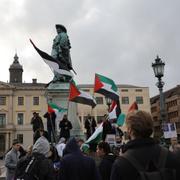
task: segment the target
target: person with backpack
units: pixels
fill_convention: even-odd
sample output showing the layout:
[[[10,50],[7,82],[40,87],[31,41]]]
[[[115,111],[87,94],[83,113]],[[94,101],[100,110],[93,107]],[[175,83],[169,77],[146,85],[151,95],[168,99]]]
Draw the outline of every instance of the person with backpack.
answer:
[[[50,146],[48,140],[43,136],[41,136],[35,143],[33,146],[32,153],[32,155],[30,154],[20,160],[17,165],[15,176],[15,180],[21,179],[26,180],[55,180],[55,178],[52,160],[48,159],[49,154],[50,150]]]
[[[153,138],[149,137],[153,134],[153,125],[152,116],[148,112],[142,111],[135,111],[128,114],[126,119],[127,131],[131,140],[124,146],[123,150],[123,154],[114,162],[111,173],[111,180],[180,180],[180,165],[176,158],[169,150],[161,146],[155,142]]]

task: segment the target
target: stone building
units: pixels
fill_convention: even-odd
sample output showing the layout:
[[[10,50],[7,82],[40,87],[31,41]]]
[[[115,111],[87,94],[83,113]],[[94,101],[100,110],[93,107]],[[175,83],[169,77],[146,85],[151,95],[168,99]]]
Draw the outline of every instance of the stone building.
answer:
[[[44,115],[47,110],[47,101],[45,96],[46,92],[45,83],[38,83],[36,79],[33,79],[31,83],[23,83],[23,68],[19,61],[17,54],[15,54],[13,62],[9,69],[10,76],[9,83],[1,82],[0,80],[0,154],[4,153],[8,149],[9,149],[14,138],[18,138],[21,142],[25,148],[33,143],[33,138],[32,127],[30,123],[33,112],[38,112],[41,117]],[[122,112],[127,113],[129,107],[135,100],[138,104],[140,109],[150,111],[149,88],[130,85],[118,85],[118,88],[120,96],[120,101]],[[77,113],[79,117],[82,128],[84,127],[84,121],[87,115],[90,114],[95,117],[96,121],[100,120],[105,113],[107,113],[108,108],[104,96],[95,93],[94,96],[97,102],[97,106],[93,109],[86,105],[79,104],[77,105],[78,111]],[[82,84],[78,86],[81,90],[88,92],[93,95],[93,84]],[[43,118],[44,127],[46,128],[46,119]]]
[[[165,106],[166,122],[171,122],[176,124],[177,133],[179,138],[180,138],[180,85],[177,85],[177,86],[171,89],[164,92]],[[160,136],[160,131],[161,127],[160,122],[160,106],[159,95],[155,96],[150,99],[151,105],[151,112],[153,117],[154,123],[155,136]]]

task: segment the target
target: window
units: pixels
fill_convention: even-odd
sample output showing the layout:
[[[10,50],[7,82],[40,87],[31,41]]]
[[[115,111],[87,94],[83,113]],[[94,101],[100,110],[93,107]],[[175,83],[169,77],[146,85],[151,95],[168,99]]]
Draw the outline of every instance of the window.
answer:
[[[18,113],[17,116],[17,124],[19,125],[23,125],[24,119],[24,114],[22,113]]]
[[[39,105],[39,97],[33,97],[33,105]]]
[[[0,105],[6,105],[6,97],[4,96],[0,96]]]
[[[141,96],[137,96],[136,99],[136,103],[139,104],[143,104],[143,97]]]
[[[129,97],[122,97],[122,104],[129,104]]]
[[[96,103],[99,104],[103,104],[103,97],[96,97],[95,100],[96,98]]]
[[[137,89],[134,91],[138,92],[142,92],[142,89]]]
[[[18,105],[24,105],[24,97],[18,97]]]
[[[0,114],[0,127],[1,127],[5,126],[6,122],[6,114]]]
[[[17,138],[20,143],[23,144],[23,134],[17,134]]]
[[[128,89],[122,89],[121,92],[128,92]]]

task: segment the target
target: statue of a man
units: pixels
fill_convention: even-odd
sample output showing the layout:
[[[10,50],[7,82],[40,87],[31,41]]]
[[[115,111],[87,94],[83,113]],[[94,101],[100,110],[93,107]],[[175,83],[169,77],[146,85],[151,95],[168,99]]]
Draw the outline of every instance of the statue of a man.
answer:
[[[61,64],[69,70],[69,71],[72,70],[72,64],[71,60],[70,51],[71,46],[70,44],[69,37],[68,37],[66,28],[62,25],[60,24],[56,24],[57,35],[56,36],[53,41],[52,52],[51,51],[51,56],[60,62],[60,64]],[[71,77],[54,72],[54,77],[53,81],[62,81],[66,82],[70,80],[71,78]]]

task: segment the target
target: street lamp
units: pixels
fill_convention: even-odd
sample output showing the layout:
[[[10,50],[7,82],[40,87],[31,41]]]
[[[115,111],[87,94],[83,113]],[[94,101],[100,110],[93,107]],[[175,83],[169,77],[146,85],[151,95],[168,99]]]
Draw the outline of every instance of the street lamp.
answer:
[[[106,103],[108,107],[108,113],[110,110],[110,106],[112,102],[112,99],[108,98],[110,97],[105,97]]]
[[[164,83],[161,78],[164,76],[164,69],[165,63],[157,56],[156,60],[155,58],[155,63],[152,63],[152,67],[154,71],[155,77],[159,78],[158,79],[158,83],[157,81],[156,85],[159,89],[160,97],[160,120],[161,126],[162,126],[166,119],[165,118],[165,104],[164,100],[163,89]]]

